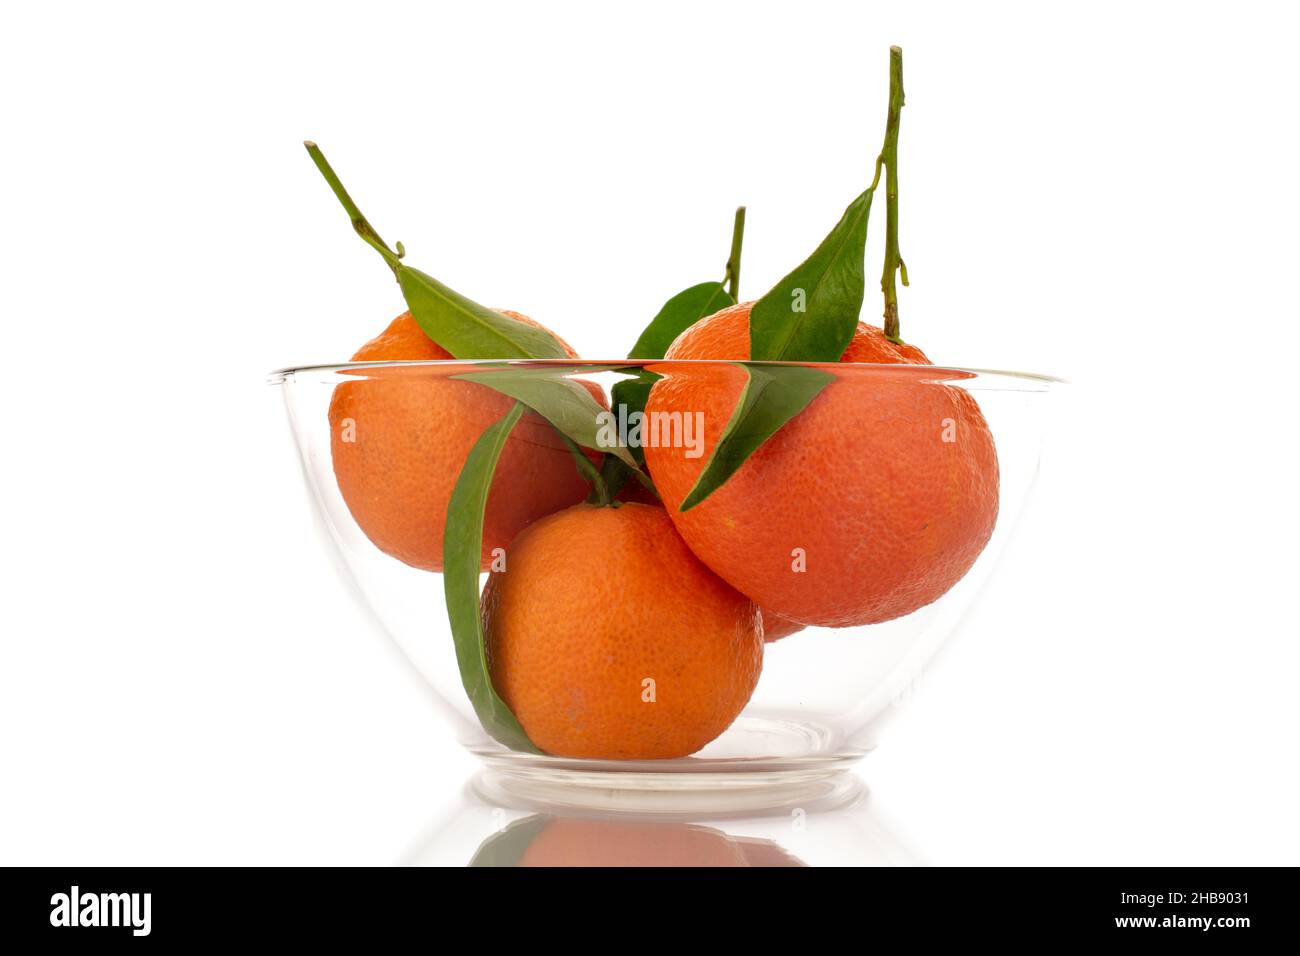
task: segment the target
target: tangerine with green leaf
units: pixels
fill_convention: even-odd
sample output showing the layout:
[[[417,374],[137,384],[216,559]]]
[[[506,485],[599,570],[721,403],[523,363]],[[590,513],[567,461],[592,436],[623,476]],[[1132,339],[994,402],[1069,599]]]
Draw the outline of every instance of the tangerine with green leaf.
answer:
[[[463,465],[479,437],[513,408],[515,400],[483,384],[456,379],[457,369],[394,366],[350,371],[358,379],[335,388],[329,410],[332,461],[339,489],[358,526],[379,549],[414,567],[441,572],[448,503]],[[472,359],[578,358],[572,347],[538,323],[516,312],[488,309],[405,263],[402,243],[390,248],[361,212],[319,147],[307,140],[306,150],[347,214],[356,233],[379,254],[396,279],[410,309],[354,354],[352,362],[400,362]],[[589,486],[576,470],[569,443],[539,414],[528,414],[520,421],[507,442],[489,496],[483,524],[481,566],[485,571],[497,551],[532,520],[582,500]],[[577,393],[594,415],[606,407],[603,389],[585,381]],[[588,458],[598,467],[602,455],[589,451]]]
[[[874,328],[860,323],[843,360],[876,363],[870,368],[829,369],[833,380],[754,452],[722,485],[699,503],[683,511],[748,383],[746,369],[726,361],[650,367],[664,377],[653,386],[647,405],[649,414],[705,413],[704,455],[691,459],[681,447],[646,447],[647,465],[674,524],[697,557],[768,613],[802,624],[835,627],[877,623],[903,616],[936,600],[967,572],[991,535],[998,511],[998,464],[992,436],[975,399],[956,383],[965,373],[917,368],[930,365],[920,350],[891,342]],[[749,357],[748,303],[727,309],[687,330],[668,350],[667,359],[745,360]],[[783,369],[770,367],[778,389]]]
[[[458,380],[428,368],[397,366],[368,370],[355,381],[336,386],[329,408],[333,468],[340,492],[358,526],[380,550],[416,568],[433,571],[443,570],[443,539],[448,500],[467,455],[482,432],[508,412],[514,401],[483,385]],[[504,548],[530,522],[583,500],[589,489],[563,440],[545,419],[531,412],[520,420],[506,444],[491,489],[484,523],[482,569],[487,571],[494,549]],[[430,339],[408,312],[396,317],[386,330],[355,353],[353,362],[449,360],[454,356]],[[504,311],[500,314],[537,328],[542,327],[520,313]],[[597,385],[587,383],[594,397],[604,401]],[[568,345],[561,343],[572,359],[578,357]]]

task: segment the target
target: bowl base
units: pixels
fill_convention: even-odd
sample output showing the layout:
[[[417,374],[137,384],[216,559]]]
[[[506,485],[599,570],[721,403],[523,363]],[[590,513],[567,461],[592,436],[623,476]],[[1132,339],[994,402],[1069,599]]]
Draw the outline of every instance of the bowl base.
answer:
[[[783,811],[799,808],[809,812],[835,810],[852,802],[862,794],[862,782],[839,766],[736,773],[618,772],[502,767],[493,759],[486,770],[471,783],[478,796],[494,805],[535,810],[543,808],[628,813],[647,818],[706,815],[714,818],[765,811]]]
[[[845,772],[861,754],[822,755],[797,758],[690,758],[672,761],[590,761],[494,751],[479,754],[488,767],[472,784],[479,796],[496,805],[524,808],[546,807],[671,816],[802,808],[809,811],[834,809],[857,798],[862,788],[856,777]]]

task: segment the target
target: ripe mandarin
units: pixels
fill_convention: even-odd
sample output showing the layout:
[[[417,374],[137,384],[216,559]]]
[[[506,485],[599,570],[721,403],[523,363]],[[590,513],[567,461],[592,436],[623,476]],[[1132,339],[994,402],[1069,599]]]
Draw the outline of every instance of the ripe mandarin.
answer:
[[[447,504],[466,457],[481,433],[509,411],[513,400],[477,383],[454,381],[438,370],[397,366],[369,371],[365,379],[336,386],[329,408],[333,467],[340,492],[359,527],[380,550],[420,570],[441,571]],[[502,548],[531,521],[581,501],[590,487],[578,473],[567,447],[544,419],[530,412],[518,422],[503,450],[489,496],[484,526],[482,567],[486,571],[494,548]],[[397,317],[382,334],[366,344],[352,357],[355,361],[447,360],[453,357],[425,335],[408,312]],[[502,310],[504,314],[533,326],[538,324],[520,314]],[[588,385],[603,403],[603,391]]]
[[[747,382],[742,368],[722,362],[651,367],[662,375],[647,401],[648,413],[704,412],[704,455],[689,459],[681,448],[646,447],[647,464],[671,519],[694,553],[721,577],[771,613],[801,624],[838,627],[882,622],[905,615],[938,599],[968,571],[990,537],[998,511],[998,464],[992,436],[974,398],[952,383],[966,373],[914,368],[929,362],[917,348],[890,343],[879,330],[861,323],[842,360],[877,363],[873,368],[828,369],[836,376],[804,410],[775,433],[712,495],[685,513],[677,510],[698,479]],[[741,304],[704,319],[682,334],[666,353],[668,359],[744,360],[749,354],[748,313],[751,304]]]
[[[731,724],[749,699],[760,674],[763,649],[761,620],[755,606],[714,574],[691,553],[660,506],[624,502],[612,508],[581,504],[541,519],[523,531],[508,547],[505,572],[493,571],[484,590],[482,614],[491,680],[532,741],[547,754],[577,758],[652,759],[684,757],[699,750]]]

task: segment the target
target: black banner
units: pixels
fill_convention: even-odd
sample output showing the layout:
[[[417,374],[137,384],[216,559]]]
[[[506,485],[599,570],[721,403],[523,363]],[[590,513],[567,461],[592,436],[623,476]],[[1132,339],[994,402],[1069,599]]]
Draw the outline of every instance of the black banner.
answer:
[[[789,930],[802,925],[855,932],[868,944],[874,938],[954,936],[988,941],[1055,940],[1241,944],[1292,937],[1294,872],[1288,869],[882,869],[858,871],[785,868],[721,875],[700,870],[551,870],[541,873],[397,869],[87,869],[5,869],[0,922],[7,937],[49,944],[77,939],[90,944],[148,945],[153,941],[213,944],[269,941],[371,944],[420,936],[436,947],[440,931],[460,935],[471,915],[496,938],[517,932],[547,935],[546,926],[561,918],[567,935],[601,927],[638,935],[685,931],[685,921],[712,923],[716,931],[743,936],[779,921]]]

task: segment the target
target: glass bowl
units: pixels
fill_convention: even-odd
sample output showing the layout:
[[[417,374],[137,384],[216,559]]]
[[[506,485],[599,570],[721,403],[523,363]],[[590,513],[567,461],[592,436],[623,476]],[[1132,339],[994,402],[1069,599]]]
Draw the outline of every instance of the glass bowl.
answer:
[[[575,793],[638,792],[651,802],[674,792],[714,793],[733,806],[825,784],[875,746],[882,729],[958,625],[993,568],[1035,481],[1057,380],[1043,375],[927,366],[666,361],[647,362],[484,361],[357,363],[284,369],[269,379],[281,391],[312,501],[345,571],[383,632],[396,642],[434,692],[462,744],[518,788],[538,794],[564,786],[568,806],[584,803]],[[712,494],[721,501],[729,483],[743,483],[746,527],[761,526],[776,547],[798,556],[801,535],[833,531],[834,555],[825,546],[805,559],[834,564],[841,626],[808,626],[763,645],[761,673],[744,707],[722,732],[690,755],[664,759],[574,757],[507,746],[486,731],[465,689],[449,622],[439,548],[448,493],[474,441],[514,401],[486,383],[519,380],[521,375],[572,383],[596,400],[576,408],[607,407],[618,383],[655,379],[654,389],[676,386],[709,412],[697,418],[711,445],[730,424],[738,402],[737,376],[774,409],[802,409],[777,430],[770,443],[819,414],[820,429],[775,451],[792,459],[779,468],[760,449]],[[527,454],[503,454],[488,507],[490,534],[513,534],[539,516],[579,502],[585,489],[574,447],[529,412],[510,434]],[[983,420],[995,454],[980,477],[988,528],[971,532],[964,557],[944,551],[944,525],[976,506],[956,499],[972,485],[943,483],[968,439],[941,411],[959,405]],[[926,588],[895,580],[887,611],[868,597],[900,564],[872,565],[881,546],[906,556],[930,548],[926,561],[955,563],[955,583]],[[766,558],[738,538],[732,551],[719,552],[695,530],[692,553],[739,590],[753,580],[735,569]],[[859,506],[881,516],[911,508],[920,510],[882,535],[858,519]],[[680,458],[703,457],[689,432],[664,433]],[[812,374],[829,382],[809,400],[794,395]],[[417,541],[397,541],[390,526],[396,520],[417,526]],[[622,491],[641,502],[649,496],[633,477]],[[653,615],[628,624],[653,639]],[[664,594],[665,602],[691,601],[689,595]],[[778,620],[769,612],[764,620],[769,634]],[[554,477],[572,467],[575,482]],[[342,446],[349,426],[355,447]],[[349,391],[365,401],[344,403]],[[403,432],[401,421],[422,421]],[[603,452],[627,456],[627,447]]]

